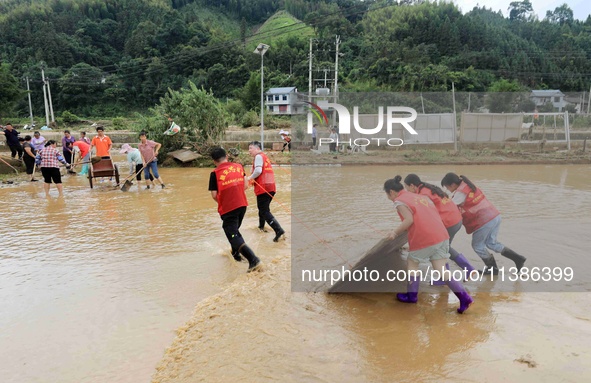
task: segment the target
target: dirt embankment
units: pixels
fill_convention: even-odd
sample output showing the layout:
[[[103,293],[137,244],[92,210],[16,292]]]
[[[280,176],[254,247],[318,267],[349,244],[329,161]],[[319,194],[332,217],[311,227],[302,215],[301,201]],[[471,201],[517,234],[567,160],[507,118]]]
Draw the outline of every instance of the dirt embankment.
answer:
[[[407,149],[403,150],[380,150],[351,153],[320,153],[310,150],[295,150],[290,153],[285,153],[269,151],[268,155],[273,163],[277,164],[308,165],[371,165],[402,164],[414,165],[425,164],[545,164],[582,164],[591,163],[591,153],[580,150],[552,150],[542,152],[536,151],[526,151],[518,149],[470,149],[459,151],[440,149]]]

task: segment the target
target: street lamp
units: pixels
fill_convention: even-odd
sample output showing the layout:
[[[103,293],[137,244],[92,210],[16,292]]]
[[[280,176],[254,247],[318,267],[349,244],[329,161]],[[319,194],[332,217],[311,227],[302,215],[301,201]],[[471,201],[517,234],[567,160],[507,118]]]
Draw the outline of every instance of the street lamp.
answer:
[[[263,44],[265,43],[260,43],[256,48],[253,53],[260,54],[261,58],[261,149],[264,149],[264,142],[263,144],[264,138],[264,82],[263,77],[264,73],[263,70],[263,57],[267,50],[269,49],[269,45]]]

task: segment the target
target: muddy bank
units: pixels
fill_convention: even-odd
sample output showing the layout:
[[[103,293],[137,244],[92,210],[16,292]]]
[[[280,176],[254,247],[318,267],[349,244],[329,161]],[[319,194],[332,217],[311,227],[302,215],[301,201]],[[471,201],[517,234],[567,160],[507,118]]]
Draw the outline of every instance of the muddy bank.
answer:
[[[197,306],[191,320],[177,330],[177,338],[167,350],[153,377],[152,383],[249,381],[256,382],[301,382],[305,381],[324,382],[393,382],[439,381],[444,382],[518,381],[523,382],[580,381],[581,373],[590,373],[587,361],[591,356],[587,345],[591,338],[591,317],[586,309],[591,302],[591,294],[474,294],[475,302],[468,315],[455,314],[456,298],[447,292],[420,295],[421,304],[408,307],[395,301],[394,294],[329,295],[321,293],[292,293],[290,289],[290,263],[288,255],[274,257],[262,273],[241,277],[222,293],[206,299]]]

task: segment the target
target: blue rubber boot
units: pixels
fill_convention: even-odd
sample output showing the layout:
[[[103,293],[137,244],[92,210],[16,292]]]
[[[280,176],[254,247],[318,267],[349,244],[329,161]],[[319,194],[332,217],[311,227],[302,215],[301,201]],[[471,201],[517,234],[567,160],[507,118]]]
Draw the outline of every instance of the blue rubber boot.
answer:
[[[80,175],[88,175],[88,168],[89,168],[88,164],[84,164],[82,167],[82,168],[81,172],[77,173]]]

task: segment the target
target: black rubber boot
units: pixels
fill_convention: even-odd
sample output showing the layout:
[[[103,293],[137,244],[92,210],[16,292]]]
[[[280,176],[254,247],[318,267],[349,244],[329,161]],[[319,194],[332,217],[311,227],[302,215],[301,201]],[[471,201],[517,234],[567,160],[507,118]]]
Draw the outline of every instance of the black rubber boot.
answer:
[[[259,224],[258,229],[262,232],[267,232],[267,231],[264,226],[265,226],[265,219],[263,217],[259,217]]]
[[[489,258],[483,260],[486,266],[482,272],[481,270],[481,273],[491,275],[498,275],[498,267],[495,259],[493,255],[489,254]]]
[[[244,241],[242,237],[241,236],[239,237],[235,237],[230,240],[231,249],[231,253],[234,260],[238,262],[242,262],[242,258],[240,254],[240,250],[243,245],[244,247]]]
[[[242,257],[238,251],[234,251],[232,248],[232,256],[234,259],[234,260],[238,262],[242,262]]]
[[[501,253],[501,255],[510,259],[515,262],[515,266],[518,272],[520,271],[524,264],[526,260],[526,258],[522,256],[510,249],[506,247],[505,247]]]
[[[262,265],[261,261],[260,260],[249,247],[245,244],[243,245],[242,245],[240,249],[240,253],[248,260],[249,264],[248,273],[259,269]]]
[[[281,236],[285,234],[285,232],[279,224],[275,218],[274,220],[270,221],[269,224],[276,234],[273,240],[274,242],[278,242]]]

